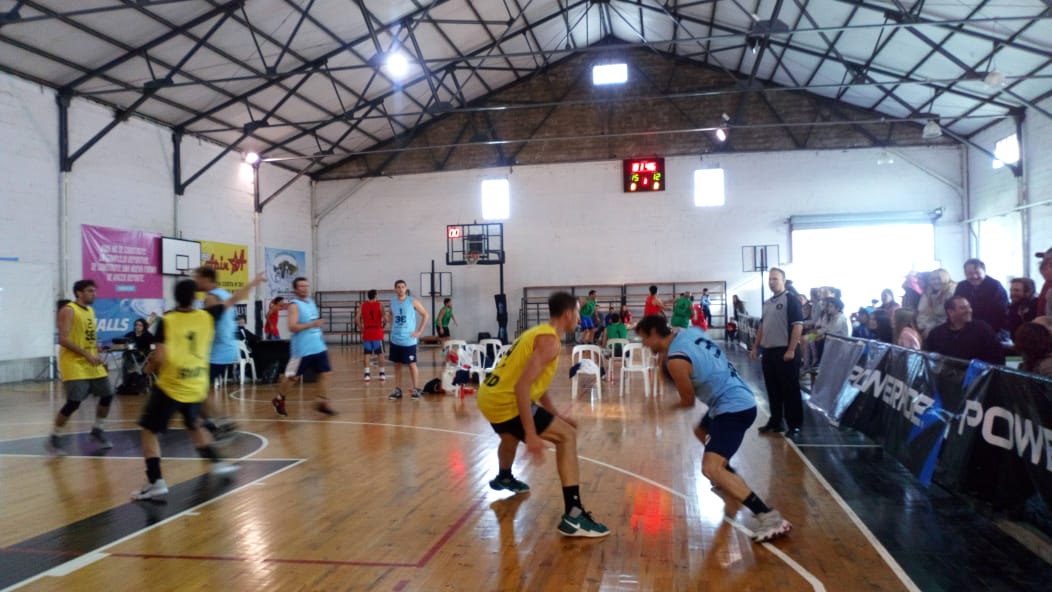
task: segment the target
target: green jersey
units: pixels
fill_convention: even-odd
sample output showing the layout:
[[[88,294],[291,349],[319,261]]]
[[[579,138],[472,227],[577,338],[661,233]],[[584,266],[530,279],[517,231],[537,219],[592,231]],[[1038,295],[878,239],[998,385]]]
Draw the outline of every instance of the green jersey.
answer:
[[[689,298],[681,297],[675,301],[673,308],[673,314],[670,323],[671,326],[685,328],[689,325],[692,311],[692,303]]]
[[[452,308],[451,306],[444,306],[439,312],[436,319],[436,325],[444,328],[448,327],[450,322],[453,315]]]
[[[596,301],[589,299],[580,307],[580,316],[583,318],[590,318],[594,315],[596,308]]]

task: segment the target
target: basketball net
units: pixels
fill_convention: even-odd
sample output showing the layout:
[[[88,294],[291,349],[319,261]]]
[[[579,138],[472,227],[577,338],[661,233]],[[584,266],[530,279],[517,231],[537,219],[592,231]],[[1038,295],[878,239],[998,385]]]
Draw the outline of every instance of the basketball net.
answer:
[[[470,252],[465,255],[465,260],[467,264],[472,266],[477,264],[480,258],[480,253],[472,253]]]

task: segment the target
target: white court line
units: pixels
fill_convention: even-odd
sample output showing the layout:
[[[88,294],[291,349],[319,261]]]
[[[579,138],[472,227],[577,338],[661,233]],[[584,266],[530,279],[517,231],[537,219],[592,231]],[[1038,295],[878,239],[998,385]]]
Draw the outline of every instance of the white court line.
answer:
[[[295,462],[250,482],[242,485],[228,492],[162,520],[147,527],[136,531],[117,540],[91,551],[87,555],[101,555],[101,557],[95,557],[92,562],[107,556],[103,551],[187,515],[250,486],[255,482],[280,473],[304,463],[306,459],[297,459]],[[75,565],[83,556],[82,556],[55,567],[48,571],[22,581],[5,588],[1,592],[10,592],[50,575],[57,570],[66,570],[67,574],[85,565]],[[71,564],[75,564],[73,568],[66,568]]]
[[[109,556],[108,554],[95,551],[87,553],[53,568],[41,574],[47,577],[63,577],[71,573]]]
[[[815,478],[822,484],[871,545],[884,560],[892,571],[910,592],[922,592],[903,569],[845,501],[822,475],[791,439],[786,437],[786,441],[812,473]]]
[[[810,584],[815,592],[825,592],[824,584],[815,576],[781,550],[769,542],[765,542],[760,544],[778,557]],[[629,476],[663,490],[685,501],[690,499],[687,495],[642,476],[617,466],[584,456],[579,456],[579,458]],[[754,534],[750,529],[724,515],[723,520],[733,527],[741,532],[751,539]]]

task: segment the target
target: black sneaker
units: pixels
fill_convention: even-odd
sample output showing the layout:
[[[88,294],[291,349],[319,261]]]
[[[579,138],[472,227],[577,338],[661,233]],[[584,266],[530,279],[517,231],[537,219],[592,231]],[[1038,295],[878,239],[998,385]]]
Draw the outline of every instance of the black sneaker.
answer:
[[[421,389],[416,388],[418,389],[413,389],[411,396],[412,400],[420,400],[422,397],[422,393]]]
[[[336,415],[336,413],[331,407],[327,401],[320,401],[315,404],[315,410],[325,415],[332,416]]]
[[[89,438],[98,444],[99,450],[107,450],[113,447],[112,443],[110,442],[101,428],[95,427],[90,431]]]
[[[388,397],[389,400],[399,400],[403,398],[403,394],[400,388],[396,388]]]
[[[529,492],[530,488],[526,483],[514,478],[515,477],[505,478],[498,477],[488,482],[491,489],[498,491],[503,490],[511,491],[516,494]]]
[[[758,429],[759,433],[766,434],[781,433],[785,431],[784,427],[782,426],[781,422],[775,423],[768,422],[767,424],[763,426]]]

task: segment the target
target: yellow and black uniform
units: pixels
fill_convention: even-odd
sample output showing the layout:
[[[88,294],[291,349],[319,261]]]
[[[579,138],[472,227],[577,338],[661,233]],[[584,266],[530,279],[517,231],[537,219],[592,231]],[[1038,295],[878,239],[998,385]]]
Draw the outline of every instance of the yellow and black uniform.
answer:
[[[68,338],[77,346],[89,353],[97,352],[96,319],[94,311],[90,306],[86,307],[71,301],[65,306],[73,311],[74,315]],[[88,380],[109,377],[105,365],[95,365],[91,363],[84,357],[62,346],[59,353],[59,369],[63,381]]]
[[[177,411],[183,414],[188,429],[195,427],[199,416],[201,403],[207,398],[209,386],[209,361],[215,330],[215,323],[225,309],[223,305],[217,305],[203,310],[182,311],[176,310],[165,313],[156,330],[156,340],[164,344],[165,358],[159,370],[154,389],[139,421],[139,425],[155,433],[164,433],[171,417]]]
[[[545,323],[527,330],[516,340],[495,369],[480,388],[476,397],[479,408],[498,433],[511,432],[523,440],[525,439],[519,416],[519,412],[515,392],[515,386],[534,350],[535,340],[541,336],[548,335],[558,339],[558,334],[550,324]],[[552,418],[548,411],[534,405],[546,393],[555,374],[558,361],[557,357],[546,364],[541,373],[530,386],[530,398],[533,403],[533,413],[537,434],[541,433],[550,423]]]

